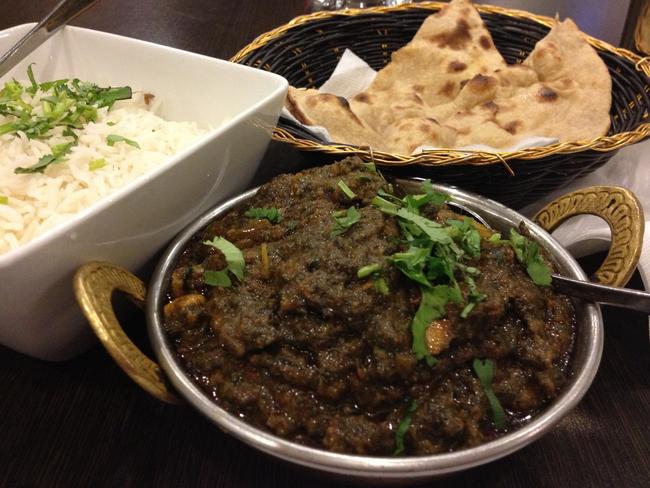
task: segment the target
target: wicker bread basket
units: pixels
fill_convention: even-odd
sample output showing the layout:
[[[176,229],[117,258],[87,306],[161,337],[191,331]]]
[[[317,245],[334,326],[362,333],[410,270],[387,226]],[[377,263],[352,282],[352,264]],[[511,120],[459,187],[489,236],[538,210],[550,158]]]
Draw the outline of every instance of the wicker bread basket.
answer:
[[[645,139],[650,132],[648,116],[650,81],[650,66],[645,58],[590,37],[589,42],[597,51],[609,69],[612,80],[611,126],[607,135],[586,141],[558,143],[550,146],[524,149],[513,152],[491,153],[439,150],[408,156],[372,151],[368,148],[326,142],[288,120],[281,118],[274,134],[275,140],[287,143],[303,151],[315,151],[337,157],[357,155],[397,174],[428,177],[478,192],[516,208],[520,207],[559,187],[587,174],[602,165],[622,147]],[[380,69],[390,61],[391,53],[409,42],[425,18],[440,9],[445,3],[425,2],[397,6],[324,12],[298,17],[287,24],[260,36],[234,56],[231,60],[281,74],[295,87],[318,87],[329,78],[345,48],[350,48],[375,69]],[[548,33],[554,19],[521,11],[489,6],[476,5],[497,47],[508,63],[522,62],[538,41]]]

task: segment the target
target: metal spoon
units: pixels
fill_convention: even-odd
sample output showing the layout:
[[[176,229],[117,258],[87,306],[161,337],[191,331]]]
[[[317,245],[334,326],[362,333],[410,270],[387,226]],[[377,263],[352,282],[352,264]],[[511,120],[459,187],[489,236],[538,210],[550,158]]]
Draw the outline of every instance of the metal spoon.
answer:
[[[561,293],[578,298],[593,302],[639,311],[650,315],[650,293],[633,289],[613,287],[585,281],[570,279],[556,274],[552,274],[552,285],[554,289]],[[446,204],[470,216],[486,227],[491,229],[490,225],[486,222],[484,218],[476,212],[457,202],[451,201]]]
[[[5,74],[63,26],[93,5],[98,0],[62,0],[49,14],[23,37],[7,52],[0,59],[0,77],[4,76]]]

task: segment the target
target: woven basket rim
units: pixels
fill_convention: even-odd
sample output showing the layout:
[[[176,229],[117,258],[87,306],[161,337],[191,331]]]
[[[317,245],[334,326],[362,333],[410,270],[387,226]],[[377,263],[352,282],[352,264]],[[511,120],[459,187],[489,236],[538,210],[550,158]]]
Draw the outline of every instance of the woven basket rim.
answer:
[[[567,142],[559,142],[548,146],[524,148],[516,151],[502,152],[487,152],[451,149],[427,150],[415,155],[402,155],[371,150],[367,147],[333,143],[324,144],[295,136],[287,130],[279,126],[275,128],[273,138],[278,141],[288,143],[304,151],[316,151],[328,154],[341,155],[356,155],[368,157],[379,163],[400,166],[415,164],[430,166],[461,164],[483,165],[502,164],[510,171],[507,160],[533,160],[557,154],[572,154],[588,150],[603,152],[615,151],[625,146],[641,141],[650,135],[650,123],[641,123],[633,130],[620,132],[587,140]],[[247,56],[281,37],[294,28],[313,22],[338,17],[350,17],[375,14],[388,15],[396,11],[409,10],[424,10],[439,11],[447,2],[425,1],[416,3],[407,3],[395,6],[386,6],[318,12],[299,16],[286,23],[260,35],[230,58],[231,62],[239,63]],[[635,70],[641,72],[650,79],[650,56],[643,57],[625,48],[619,48],[585,33],[586,41],[598,51],[608,52],[616,56],[626,59],[634,64]],[[479,12],[506,16],[531,21],[550,28],[556,22],[554,18],[516,9],[488,5],[474,4]]]

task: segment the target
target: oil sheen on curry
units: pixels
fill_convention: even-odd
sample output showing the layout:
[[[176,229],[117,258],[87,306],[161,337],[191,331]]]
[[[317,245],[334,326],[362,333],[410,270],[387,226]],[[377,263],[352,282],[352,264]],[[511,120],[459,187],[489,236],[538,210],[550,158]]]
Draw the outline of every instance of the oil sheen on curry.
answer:
[[[537,245],[515,230],[501,236],[445,206],[448,197],[424,182],[420,194],[403,196],[370,165],[351,158],[335,164],[273,179],[244,204],[215,220],[191,240],[175,267],[168,288],[169,303],[164,307],[164,327],[188,375],[220,406],[250,424],[297,443],[341,453],[384,456],[437,454],[479,445],[525,423],[557,395],[563,384],[576,326],[571,301],[550,289],[550,265]]]

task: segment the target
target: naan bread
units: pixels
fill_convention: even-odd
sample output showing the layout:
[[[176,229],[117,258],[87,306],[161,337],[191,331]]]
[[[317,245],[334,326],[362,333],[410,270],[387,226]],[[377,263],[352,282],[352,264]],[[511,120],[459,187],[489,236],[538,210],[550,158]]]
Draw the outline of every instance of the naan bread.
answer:
[[[415,117],[435,117],[430,108],[449,102],[457,96],[461,89],[461,82],[481,73],[485,74],[507,65],[495,47],[490,34],[470,0],[455,0],[427,18],[409,43],[392,54],[390,63],[380,70],[368,89],[354,97],[350,102],[352,110],[376,130],[380,132],[398,120]]]
[[[454,0],[435,14],[427,18],[411,42],[394,53],[391,62],[379,72],[368,89],[348,101],[329,94],[322,94],[317,91],[290,88],[287,103],[289,110],[304,124],[326,126],[333,141],[375,148],[389,153],[410,154],[418,147],[455,148],[479,144],[505,149],[530,136],[554,137],[563,142],[590,139],[606,134],[610,125],[611,81],[607,67],[572,20],[557,21],[547,36],[539,42],[523,64],[507,65],[495,47],[490,35],[470,0]]]
[[[316,125],[326,127],[333,141],[353,145],[378,147],[381,140],[381,136],[364,123],[357,115],[352,112],[346,99],[330,94],[322,93],[314,89],[297,89],[289,86],[286,102],[287,107],[297,120],[306,125]]]
[[[460,134],[455,142],[458,147],[479,143],[502,149],[526,137],[534,136],[557,137],[561,142],[587,140],[607,133],[610,123],[609,111],[611,106],[611,80],[607,68],[593,48],[588,44],[574,22],[568,19],[563,22],[557,21],[547,36],[539,42],[522,66],[512,66],[494,73],[493,78],[496,83],[496,91],[489,104],[489,111],[482,104],[460,111],[446,119],[444,123],[457,130]]]
[[[408,118],[396,122],[386,130],[386,136],[382,143],[381,147],[386,149],[381,149],[392,153],[403,154],[412,154],[419,146],[444,147],[449,147],[453,146],[457,136],[457,131],[448,126],[441,125],[433,118]]]

